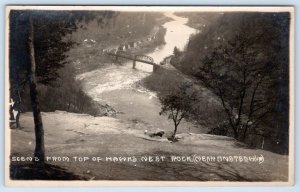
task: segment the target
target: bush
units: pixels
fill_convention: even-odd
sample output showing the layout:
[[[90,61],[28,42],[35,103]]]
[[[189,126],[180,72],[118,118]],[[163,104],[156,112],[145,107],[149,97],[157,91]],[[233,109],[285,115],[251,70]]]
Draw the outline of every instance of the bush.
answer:
[[[204,132],[208,132],[207,127],[214,127],[217,123],[222,122],[226,119],[225,115],[219,102],[215,96],[207,89],[202,87],[201,85],[197,84],[192,80],[188,80],[188,78],[179,71],[175,70],[170,70],[160,67],[153,73],[142,81],[143,86],[149,89],[149,90],[157,92],[158,97],[164,97],[173,92],[178,91],[178,84],[183,84],[181,83],[188,82],[194,85],[190,88],[197,93],[197,101],[193,102],[190,106],[193,108],[193,112],[188,120],[189,121],[193,121],[194,124],[200,125]]]
[[[219,124],[217,124],[217,126],[211,128],[208,132],[208,134],[218,135],[227,136],[228,134],[228,130],[229,132],[230,127],[229,123],[226,121],[223,122]]]
[[[75,68],[70,65],[66,65],[60,72],[60,79],[50,86],[38,84],[38,91],[41,111],[47,112],[51,112],[56,110],[60,110],[69,112],[80,113],[84,113],[96,116],[108,115],[108,106],[103,106],[94,101],[92,98],[83,91],[83,86],[80,81],[75,79]],[[27,87],[22,94],[23,95],[22,106],[22,111],[31,111],[31,107],[29,91]]]

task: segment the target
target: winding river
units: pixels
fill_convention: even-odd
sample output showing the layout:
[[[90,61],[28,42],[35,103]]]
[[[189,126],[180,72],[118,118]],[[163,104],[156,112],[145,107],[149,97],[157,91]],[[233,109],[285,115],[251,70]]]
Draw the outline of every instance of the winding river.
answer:
[[[155,93],[144,88],[135,86],[135,83],[148,76],[152,73],[152,65],[137,63],[136,70],[132,69],[132,61],[130,61],[121,66],[113,64],[109,66],[79,75],[79,79],[83,81],[85,91],[95,100],[100,103],[106,103],[113,107],[117,112],[117,118],[124,120],[133,122],[133,126],[143,125],[139,127],[147,126],[147,130],[173,130],[173,122],[165,116],[160,116],[159,114],[161,106]],[[156,63],[160,63],[164,58],[172,54],[175,46],[182,50],[188,41],[190,35],[196,32],[196,30],[186,25],[188,19],[174,15],[173,13],[165,13],[166,16],[172,18],[173,20],[162,25],[166,28],[165,44],[157,48],[153,52],[148,54],[148,56],[152,57]],[[182,122],[179,126],[178,132],[199,132],[199,130],[194,128],[192,124],[187,122]]]

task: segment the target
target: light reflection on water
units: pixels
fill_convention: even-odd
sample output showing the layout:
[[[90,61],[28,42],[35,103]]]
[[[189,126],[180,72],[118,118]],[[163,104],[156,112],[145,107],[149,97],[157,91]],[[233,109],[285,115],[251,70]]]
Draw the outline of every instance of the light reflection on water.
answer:
[[[152,65],[136,63],[136,69],[132,69],[133,61],[129,61],[122,66],[112,65],[77,76],[84,82],[86,92],[96,101],[109,104],[117,111],[122,112],[116,116],[121,119],[130,120],[137,120],[153,127],[156,129],[173,130],[173,123],[167,120],[165,116],[160,116],[159,113],[161,107],[158,98],[156,97],[156,93],[150,91],[146,89],[135,85],[135,83],[148,76],[152,73],[153,67]],[[166,44],[161,46],[147,55],[153,58],[155,63],[159,64],[164,58],[172,54],[175,46],[182,50],[188,41],[190,35],[196,32],[196,30],[185,25],[188,19],[176,16],[172,13],[166,13],[167,16],[172,18],[173,20],[164,24],[164,27],[167,29],[165,39]],[[184,121],[181,125],[183,127],[178,132],[187,132],[193,125]]]
[[[85,81],[86,85],[86,91],[96,100],[101,100],[101,94],[106,91],[110,91],[114,90],[131,88],[134,83],[150,75],[153,70],[153,66],[151,65],[136,62],[136,70],[132,69],[133,62],[128,60],[124,65],[120,66],[116,65],[112,65],[83,74],[79,75],[78,78]],[[164,58],[172,54],[175,46],[182,50],[188,41],[190,35],[196,32],[196,30],[192,28],[185,25],[188,20],[187,18],[179,17],[171,13],[165,13],[167,16],[172,18],[173,20],[162,25],[168,30],[166,30],[165,41],[167,43],[159,47],[154,51],[147,55],[153,58],[155,63],[159,64]]]
[[[167,29],[165,37],[165,40],[166,44],[157,48],[155,51],[147,55],[153,58],[155,63],[159,64],[164,58],[172,54],[175,46],[181,50],[183,50],[188,41],[191,34],[196,33],[195,29],[185,25],[188,21],[188,19],[187,18],[179,17],[175,15],[172,13],[166,13],[165,15],[173,19],[173,20],[164,24],[163,27]],[[153,67],[151,65],[147,65],[139,63],[137,63],[137,69],[140,69],[148,72],[152,72]],[[127,65],[132,65],[132,63],[128,63]]]

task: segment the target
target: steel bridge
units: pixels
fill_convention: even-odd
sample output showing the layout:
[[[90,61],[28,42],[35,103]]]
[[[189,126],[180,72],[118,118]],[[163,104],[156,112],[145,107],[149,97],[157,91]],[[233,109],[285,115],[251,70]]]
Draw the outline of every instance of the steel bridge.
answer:
[[[130,54],[126,52],[118,50],[118,51],[115,52],[109,51],[104,52],[108,55],[113,56],[114,56],[116,61],[118,61],[118,58],[123,58],[134,61],[133,62],[133,69],[137,68],[136,67],[136,62],[139,62],[151,65],[153,66],[153,71],[155,71],[160,65],[155,63],[152,57],[144,55],[138,55]]]

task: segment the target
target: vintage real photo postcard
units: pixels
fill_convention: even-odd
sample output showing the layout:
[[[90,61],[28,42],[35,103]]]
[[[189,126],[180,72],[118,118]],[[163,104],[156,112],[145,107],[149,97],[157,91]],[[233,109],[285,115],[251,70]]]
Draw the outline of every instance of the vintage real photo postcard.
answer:
[[[193,186],[293,185],[294,179],[294,7],[234,7],[126,6],[6,6],[6,94],[5,161],[6,185],[11,186]]]

